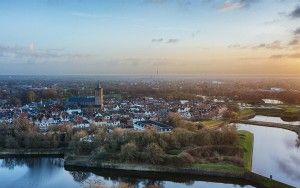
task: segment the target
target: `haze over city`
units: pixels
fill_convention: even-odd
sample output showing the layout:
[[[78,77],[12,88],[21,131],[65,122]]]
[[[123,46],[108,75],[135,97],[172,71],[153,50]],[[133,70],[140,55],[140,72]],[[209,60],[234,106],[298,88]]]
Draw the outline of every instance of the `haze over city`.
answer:
[[[0,34],[1,38],[0,47],[0,74],[39,75],[63,75],[74,74],[78,75],[113,74],[209,74],[299,74],[300,70],[300,0],[294,0],[170,0],[97,1],[93,0],[88,2],[80,0],[69,1],[65,0],[25,0],[23,1],[0,1]]]

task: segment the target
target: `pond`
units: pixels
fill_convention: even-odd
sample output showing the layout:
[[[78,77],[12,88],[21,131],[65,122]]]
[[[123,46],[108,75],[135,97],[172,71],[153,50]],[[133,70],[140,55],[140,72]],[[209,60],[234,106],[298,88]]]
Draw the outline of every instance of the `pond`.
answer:
[[[296,133],[283,129],[242,124],[236,124],[239,130],[247,130],[253,133],[254,135],[253,160],[252,171],[261,175],[268,177],[272,175],[274,179],[298,187],[300,186],[300,152],[298,136]]]
[[[127,183],[136,187],[149,187],[153,185],[157,188],[159,187],[172,188],[195,187],[208,188],[212,187],[217,188],[222,188],[253,187],[248,185],[242,185],[245,183],[237,182],[234,180],[223,180],[219,178],[215,179],[200,178],[194,178],[190,176],[162,176],[148,175],[145,177],[137,175],[130,175],[125,173],[121,174],[119,172],[106,170],[98,171],[93,171],[93,172],[75,168],[66,170],[63,165],[64,164],[64,160],[60,158],[8,158],[4,159],[0,159],[0,187],[19,188],[49,188],[58,187],[69,188],[90,187],[89,185],[96,182],[98,184],[104,185],[108,187],[122,183]]]
[[[257,115],[253,118],[252,118],[248,120],[259,121],[274,123],[286,124],[295,125],[300,125],[300,121],[292,121],[290,122],[282,120],[280,117],[265,116],[261,115]]]

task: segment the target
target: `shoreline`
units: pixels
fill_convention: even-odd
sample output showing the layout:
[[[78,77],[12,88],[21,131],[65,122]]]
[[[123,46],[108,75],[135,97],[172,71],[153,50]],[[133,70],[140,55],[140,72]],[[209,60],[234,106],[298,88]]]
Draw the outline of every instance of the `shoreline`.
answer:
[[[284,188],[294,187],[277,181],[254,173],[246,170],[245,171],[233,172],[212,169],[208,169],[185,167],[157,166],[154,165],[140,164],[115,163],[103,162],[100,165],[90,161],[87,157],[83,159],[79,160],[79,158],[70,159],[65,157],[65,150],[61,149],[54,150],[50,151],[40,150],[30,150],[22,149],[20,150],[0,150],[0,159],[7,158],[16,157],[14,158],[23,157],[57,157],[64,158],[64,168],[69,169],[79,168],[86,171],[114,171],[118,173],[135,174],[143,177],[143,174],[153,173],[157,174],[166,175],[177,175],[192,176],[196,179],[207,178],[215,179],[216,181],[221,179],[223,180],[219,182],[224,182],[228,181],[232,183],[241,183],[244,185],[248,184],[253,186],[269,188],[273,187]]]
[[[196,178],[207,177],[219,179],[224,179],[228,178],[231,180],[236,180],[236,182],[243,182],[244,186],[248,184],[253,186],[260,187],[271,188],[273,187],[282,188],[294,187],[283,183],[257,174],[249,171],[239,172],[234,172],[215,170],[210,169],[184,168],[177,168],[166,166],[145,165],[141,164],[135,164],[113,163],[105,162],[101,163],[101,165],[90,162],[87,160],[83,160],[79,161],[75,159],[71,160],[66,159],[64,166],[68,169],[77,168],[97,170],[112,170],[127,173],[125,174],[148,173],[169,174],[180,175],[184,175],[195,176]]]
[[[3,158],[14,157],[18,158],[16,157],[60,157],[64,158],[65,154],[65,149],[59,148],[61,149],[40,150],[42,149],[0,149],[0,159]]]

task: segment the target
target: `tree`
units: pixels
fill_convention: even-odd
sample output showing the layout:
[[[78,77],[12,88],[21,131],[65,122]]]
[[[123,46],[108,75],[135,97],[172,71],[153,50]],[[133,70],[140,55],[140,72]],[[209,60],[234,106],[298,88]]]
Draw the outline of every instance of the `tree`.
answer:
[[[80,141],[80,139],[85,138],[83,137],[87,136],[87,132],[85,130],[81,130],[77,132],[76,132],[73,137],[72,140],[76,141]]]
[[[180,126],[181,121],[181,117],[180,114],[176,113],[170,113],[168,117],[169,124],[174,127],[176,127]]]
[[[235,120],[233,121],[237,120],[239,115],[237,114],[239,113],[230,110],[226,110],[223,115],[223,117],[222,115],[223,119],[228,120]]]
[[[159,164],[163,162],[164,160],[165,153],[161,147],[155,143],[153,143],[149,144],[146,148],[146,153],[147,159],[150,163],[155,164]]]
[[[179,158],[180,158],[182,163],[185,164],[191,164],[195,162],[195,160],[193,156],[186,152],[183,152],[179,154]]]
[[[26,95],[26,98],[27,102],[34,102],[35,101],[37,97],[34,91],[28,91]]]
[[[131,143],[128,143],[122,146],[121,149],[120,156],[121,160],[126,161],[132,161],[137,158],[138,153],[138,149],[135,143],[133,142],[129,142]]]
[[[10,104],[14,106],[20,106],[22,103],[21,99],[17,97],[11,97],[9,101]]]
[[[5,142],[5,147],[8,148],[18,148],[19,146],[17,141],[14,137],[8,136],[7,135]]]

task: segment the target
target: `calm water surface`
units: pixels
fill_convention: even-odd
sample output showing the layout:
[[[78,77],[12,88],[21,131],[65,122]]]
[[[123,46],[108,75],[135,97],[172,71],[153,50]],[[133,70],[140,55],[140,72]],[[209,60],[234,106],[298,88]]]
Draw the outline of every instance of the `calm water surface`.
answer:
[[[19,158],[17,159],[11,158],[0,159],[0,187],[19,188],[50,188],[59,187],[68,188],[89,187],[88,185],[92,182],[96,182],[109,187],[122,182],[130,183],[136,187],[146,187],[152,185],[157,185],[157,187],[174,188],[192,187],[211,188],[224,188],[252,187],[250,186],[244,186],[238,185],[239,183],[232,183],[211,182],[208,180],[195,180],[188,176],[184,177],[180,176],[167,179],[159,178],[158,179],[152,178],[141,178],[134,176],[130,176],[126,175],[118,176],[116,172],[112,174],[101,174],[76,170],[67,171],[63,165],[63,159],[57,158]]]
[[[287,130],[275,128],[256,126],[252,125],[240,124],[236,124],[240,130],[248,130],[254,134],[253,162],[253,171],[257,173],[268,177],[272,175],[274,179],[284,182],[297,187],[300,187],[300,152],[298,135],[295,133]]]

